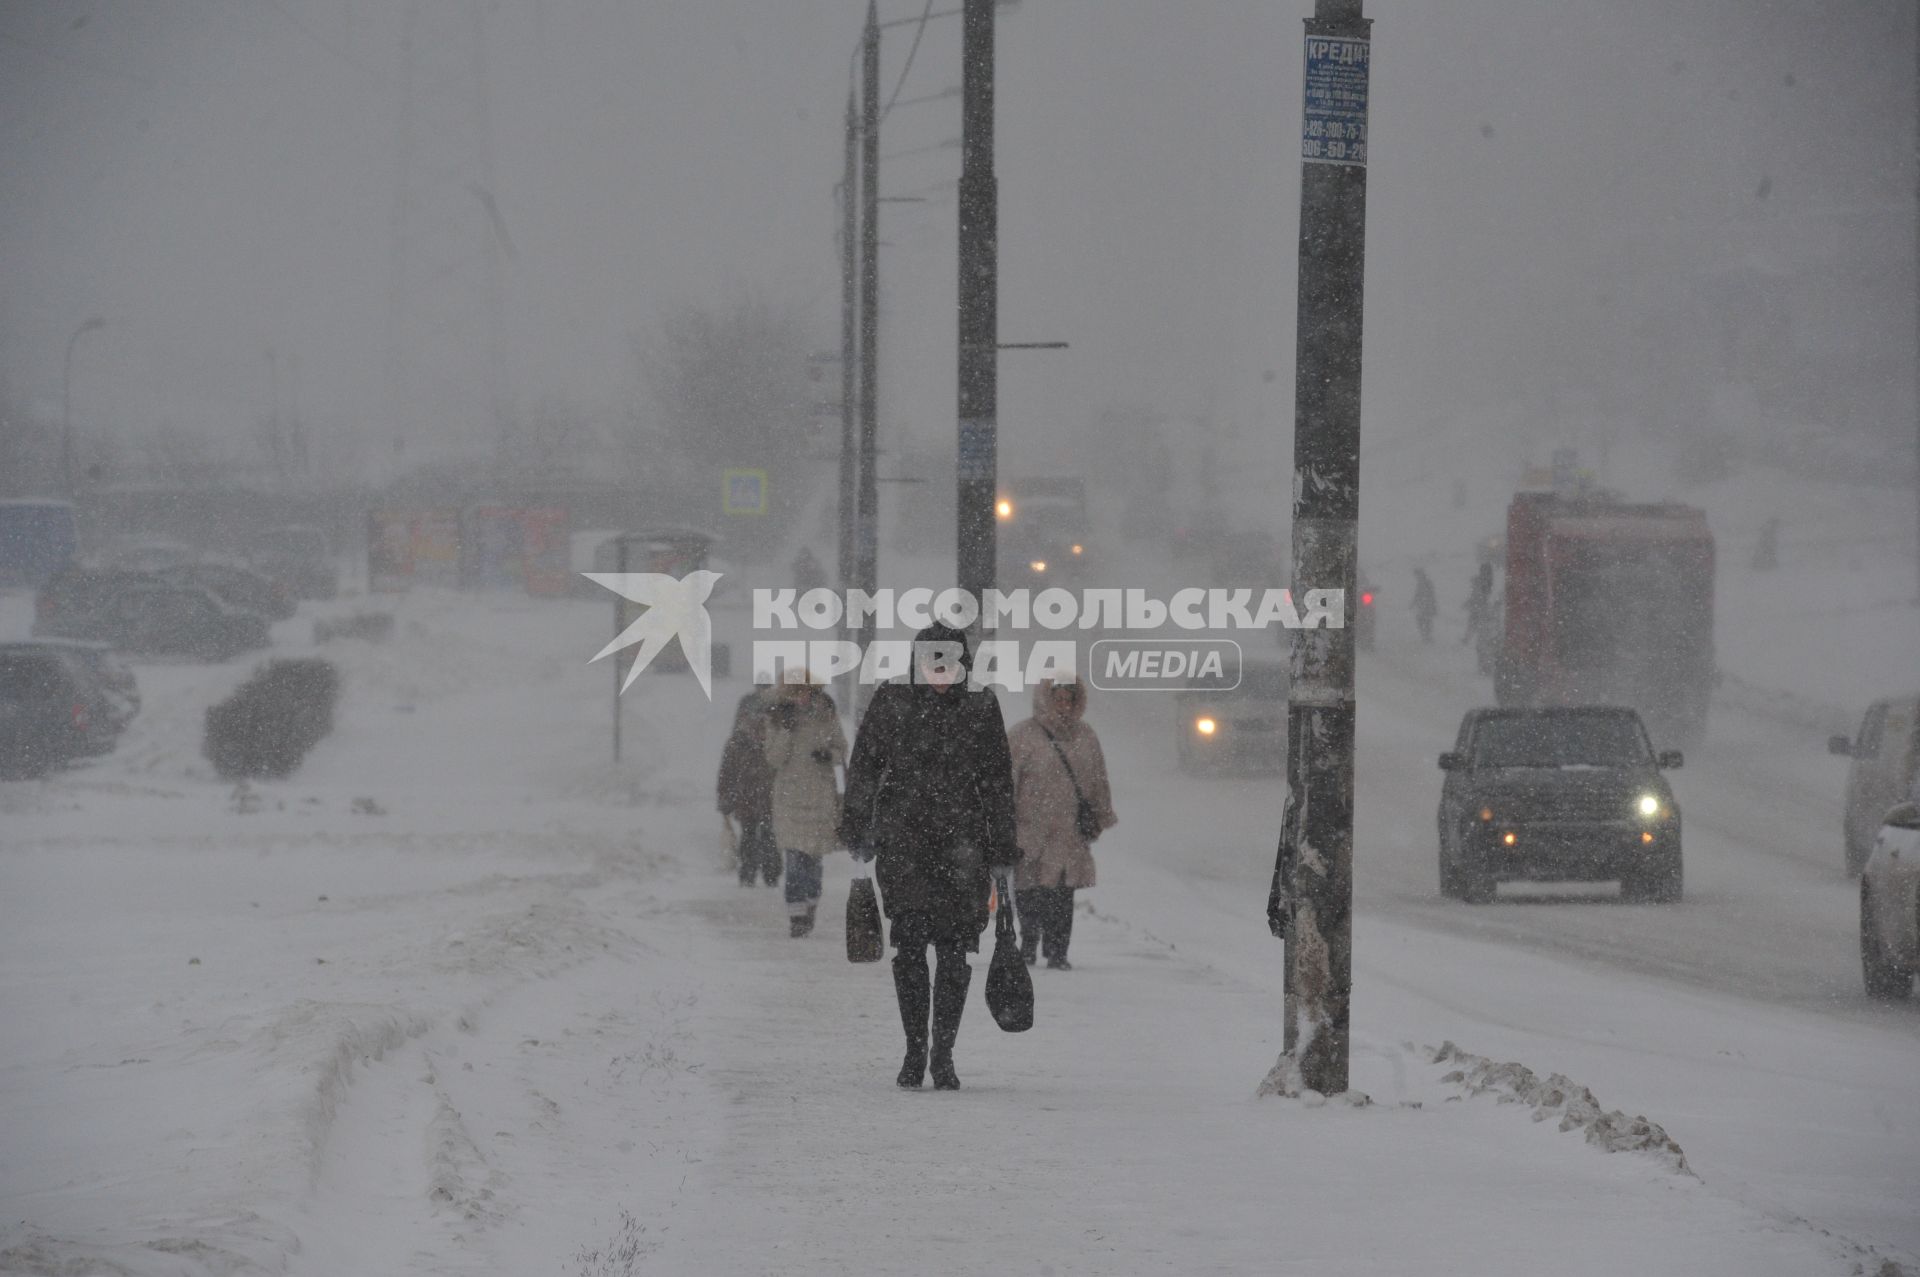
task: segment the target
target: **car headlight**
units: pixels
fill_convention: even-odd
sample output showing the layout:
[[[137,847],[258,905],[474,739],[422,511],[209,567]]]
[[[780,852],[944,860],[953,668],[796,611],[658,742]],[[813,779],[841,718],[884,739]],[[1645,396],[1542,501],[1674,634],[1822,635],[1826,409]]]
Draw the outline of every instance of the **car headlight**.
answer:
[[[1074,544],[1071,548],[1071,553],[1076,556],[1083,555],[1084,546],[1080,544]]]
[[[1636,803],[1637,810],[1642,817],[1653,818],[1661,812],[1661,802],[1657,796],[1650,793],[1640,795]]]
[[[1035,560],[1030,563],[1031,570],[1036,573],[1044,573],[1047,569],[1047,563],[1043,560]]]
[[[1203,736],[1212,736],[1217,730],[1217,721],[1211,717],[1203,716],[1195,720],[1195,730]]]

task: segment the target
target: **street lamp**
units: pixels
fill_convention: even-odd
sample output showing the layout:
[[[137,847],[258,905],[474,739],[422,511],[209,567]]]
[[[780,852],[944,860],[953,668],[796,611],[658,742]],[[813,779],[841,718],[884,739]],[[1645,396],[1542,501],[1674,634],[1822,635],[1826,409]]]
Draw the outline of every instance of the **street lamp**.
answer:
[[[61,456],[63,485],[67,496],[72,498],[76,492],[73,473],[71,402],[71,374],[75,348],[81,337],[88,333],[104,327],[106,321],[97,315],[88,318],[75,329],[66,344],[63,367],[63,411]]]
[[[898,96],[914,63],[912,52],[887,102],[880,99],[880,59],[882,31],[966,16],[967,9],[953,6],[936,11],[929,4],[920,16],[880,21],[877,0],[870,0],[861,36],[850,54],[846,131],[842,249],[843,289],[843,411],[840,480],[842,584],[873,591],[877,576],[877,494],[875,468],[877,417],[878,282],[879,138],[881,123],[892,107],[951,99],[952,89],[904,101]],[[855,637],[865,646],[874,637],[870,626]],[[1019,0],[992,0],[1002,7],[1012,8]],[[857,693],[848,699],[858,714]],[[947,149],[944,142],[926,150]]]

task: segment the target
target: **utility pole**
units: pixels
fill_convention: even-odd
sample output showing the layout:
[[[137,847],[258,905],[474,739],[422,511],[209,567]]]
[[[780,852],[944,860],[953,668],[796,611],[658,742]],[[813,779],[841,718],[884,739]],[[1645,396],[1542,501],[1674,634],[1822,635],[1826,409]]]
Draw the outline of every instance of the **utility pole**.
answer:
[[[856,448],[858,304],[858,268],[856,260],[858,225],[859,120],[854,95],[850,88],[846,109],[843,176],[840,186],[840,250],[842,279],[841,376],[841,444],[839,462],[839,508],[837,582],[843,592],[853,578],[855,567]]]
[[[1916,588],[1915,605],[1920,607],[1920,362],[1916,363],[1917,390],[1916,407],[1916,459],[1915,482],[1916,516]],[[1916,119],[1915,152],[1916,165],[1920,167],[1920,30],[1916,31]],[[1916,176],[1916,244],[1920,247],[1920,176]],[[1920,310],[1916,317],[1920,320]]]
[[[861,204],[862,208],[860,279],[860,375],[857,543],[855,587],[871,593],[877,588],[877,513],[876,446],[878,394],[879,231],[880,93],[880,33],[876,0],[870,0],[862,44]],[[875,632],[872,611],[868,611],[856,639],[863,653],[871,646]],[[863,712],[867,689],[856,688],[856,713]]]
[[[388,268],[387,375],[395,461],[412,459],[423,439],[448,450],[502,461],[514,428],[504,309],[504,257],[512,255],[496,198],[485,38],[485,6],[481,0],[408,0],[404,8],[399,63],[398,167],[391,218],[392,245]],[[427,427],[436,422],[462,422],[470,433],[484,423],[485,435],[458,438]]]
[[[73,332],[66,343],[63,364],[62,399],[61,462],[63,490],[69,500],[75,497],[77,491],[74,474],[71,392],[72,370],[75,349],[82,336],[105,326],[105,319],[95,316],[84,320]]]
[[[965,0],[963,9],[962,168],[958,191],[958,289],[957,578],[959,587],[984,602],[985,591],[995,584],[996,557],[997,419],[997,181],[994,170],[995,0]]]
[[[836,584],[844,597],[856,574],[857,484],[857,360],[859,279],[857,261],[858,216],[859,122],[854,94],[850,86],[846,107],[843,175],[840,187],[840,238],[842,283],[841,406],[841,432],[838,483],[838,547]],[[852,712],[858,692],[857,673],[844,678],[838,699],[843,711]],[[844,641],[854,638],[844,617],[839,635]]]
[[[280,395],[277,352],[270,343],[264,351],[269,373],[269,390],[270,402],[266,425],[268,450],[274,469],[275,481],[283,492],[288,482],[288,466],[287,449],[280,417]]]
[[[1285,1052],[1262,1091],[1342,1093],[1349,1087],[1354,787],[1354,626],[1359,469],[1370,22],[1362,16],[1362,0],[1318,0],[1306,27],[1296,364],[1296,408],[1292,519],[1294,589],[1344,591],[1344,628],[1295,631],[1288,716],[1288,792],[1268,920],[1287,938]]]

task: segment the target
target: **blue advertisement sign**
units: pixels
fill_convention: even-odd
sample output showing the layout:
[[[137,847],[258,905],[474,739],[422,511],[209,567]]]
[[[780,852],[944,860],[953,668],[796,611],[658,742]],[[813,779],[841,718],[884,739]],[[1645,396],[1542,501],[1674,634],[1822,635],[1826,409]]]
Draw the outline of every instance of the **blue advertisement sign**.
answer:
[[[1365,39],[1308,35],[1305,46],[1304,105],[1301,159],[1305,162],[1365,167],[1367,159],[1367,124],[1371,42]]]

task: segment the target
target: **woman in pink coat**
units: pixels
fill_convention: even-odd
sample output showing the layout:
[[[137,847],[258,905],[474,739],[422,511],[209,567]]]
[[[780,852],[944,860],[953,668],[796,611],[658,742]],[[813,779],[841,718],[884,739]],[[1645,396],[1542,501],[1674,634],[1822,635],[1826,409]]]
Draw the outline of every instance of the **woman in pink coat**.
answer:
[[[1009,731],[1015,791],[1016,842],[1025,854],[1016,871],[1017,906],[1024,957],[1032,965],[1043,952],[1049,969],[1070,970],[1067,954],[1071,935],[1074,890],[1096,885],[1091,841],[1117,822],[1102,748],[1093,729],[1083,721],[1086,704],[1085,684],[1043,681],[1034,690],[1034,715]]]

